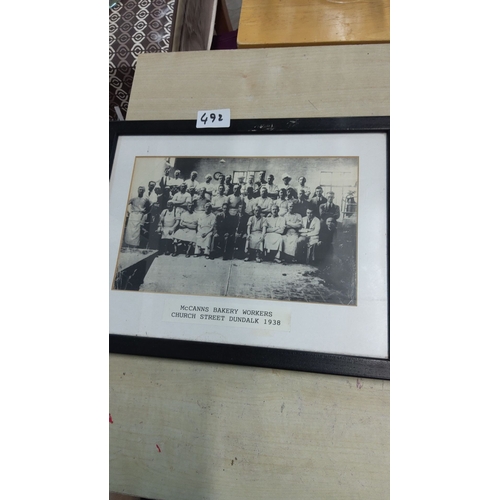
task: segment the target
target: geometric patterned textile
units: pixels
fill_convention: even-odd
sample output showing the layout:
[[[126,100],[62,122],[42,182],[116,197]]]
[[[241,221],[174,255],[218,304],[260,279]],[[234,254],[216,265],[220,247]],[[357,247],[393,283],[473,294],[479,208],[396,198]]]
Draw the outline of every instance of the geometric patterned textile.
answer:
[[[125,0],[109,9],[109,119],[113,121],[119,119],[114,108],[118,105],[125,119],[138,54],[153,52],[166,52],[170,51],[174,11],[176,0]]]

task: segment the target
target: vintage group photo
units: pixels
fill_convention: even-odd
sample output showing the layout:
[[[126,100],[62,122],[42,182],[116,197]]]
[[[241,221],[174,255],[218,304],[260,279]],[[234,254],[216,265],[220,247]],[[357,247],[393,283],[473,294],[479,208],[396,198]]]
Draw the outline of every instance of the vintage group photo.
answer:
[[[357,302],[357,240],[359,157],[244,157],[210,158],[136,157],[124,217],[121,242],[112,288],[116,290],[306,302],[355,306]]]

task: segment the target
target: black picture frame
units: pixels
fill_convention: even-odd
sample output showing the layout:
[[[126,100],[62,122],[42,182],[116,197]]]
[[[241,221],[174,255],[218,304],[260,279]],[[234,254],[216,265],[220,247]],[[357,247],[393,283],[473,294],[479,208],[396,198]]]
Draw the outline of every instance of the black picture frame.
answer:
[[[109,353],[210,362],[348,376],[390,380],[390,334],[388,328],[388,357],[383,359],[274,348],[181,340],[115,334],[110,331],[109,340]],[[232,120],[229,128],[196,128],[196,120],[146,121],[127,121],[109,122],[109,176],[111,176],[117,144],[120,136],[190,135],[277,134],[304,134],[367,133],[380,132],[386,135],[387,162],[387,269],[389,274],[389,184],[390,118],[386,116],[376,117],[308,118],[288,119],[252,119]],[[388,302],[387,313],[389,326],[389,288],[387,292]],[[387,286],[389,286],[389,276],[387,276]]]

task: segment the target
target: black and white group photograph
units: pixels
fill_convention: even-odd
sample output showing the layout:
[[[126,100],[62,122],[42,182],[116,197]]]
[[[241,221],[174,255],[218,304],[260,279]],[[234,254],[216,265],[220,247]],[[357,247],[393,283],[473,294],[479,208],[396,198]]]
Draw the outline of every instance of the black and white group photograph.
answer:
[[[242,157],[210,158],[136,157],[123,225],[121,246],[117,260],[113,290],[292,301],[356,306],[357,302],[357,238],[359,157]]]

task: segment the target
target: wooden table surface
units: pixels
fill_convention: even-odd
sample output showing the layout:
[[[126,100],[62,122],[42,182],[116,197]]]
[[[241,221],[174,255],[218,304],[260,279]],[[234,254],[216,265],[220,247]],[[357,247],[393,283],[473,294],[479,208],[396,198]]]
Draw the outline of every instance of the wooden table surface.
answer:
[[[341,44],[378,43],[388,43],[390,39],[390,0],[243,0],[240,17],[237,41],[239,48],[245,48]]]
[[[308,498],[347,500],[358,499],[385,500],[389,499],[389,382],[385,381],[267,369],[111,354],[110,359],[110,462],[109,467],[110,491],[154,499],[198,500],[267,499],[303,500]],[[139,55],[127,119],[196,119],[197,110],[231,108],[231,118],[389,115],[389,44],[367,46],[335,46],[150,54]]]

